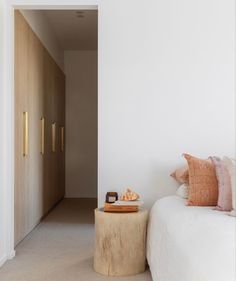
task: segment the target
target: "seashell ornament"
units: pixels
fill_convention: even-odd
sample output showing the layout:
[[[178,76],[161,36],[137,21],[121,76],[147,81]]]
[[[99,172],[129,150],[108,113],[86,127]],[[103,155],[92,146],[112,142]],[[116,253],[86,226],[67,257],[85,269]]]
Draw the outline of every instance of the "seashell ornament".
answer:
[[[135,192],[131,190],[133,189],[127,188],[123,194],[121,196],[120,200],[127,201],[134,201],[139,199],[140,198],[139,194],[138,194]]]

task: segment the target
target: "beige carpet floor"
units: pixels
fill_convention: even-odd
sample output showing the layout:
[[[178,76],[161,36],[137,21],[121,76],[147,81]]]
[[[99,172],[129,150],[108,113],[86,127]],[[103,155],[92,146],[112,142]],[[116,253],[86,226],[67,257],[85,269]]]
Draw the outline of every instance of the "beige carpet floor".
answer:
[[[101,281],[106,280],[141,281],[152,281],[149,270],[142,274],[128,277],[107,277],[94,272],[92,267],[93,261],[94,222],[93,211],[96,205],[96,201],[89,199],[64,199],[43,221],[40,225],[35,228],[16,248],[16,257],[12,260],[7,262],[0,270],[0,280],[3,281]]]

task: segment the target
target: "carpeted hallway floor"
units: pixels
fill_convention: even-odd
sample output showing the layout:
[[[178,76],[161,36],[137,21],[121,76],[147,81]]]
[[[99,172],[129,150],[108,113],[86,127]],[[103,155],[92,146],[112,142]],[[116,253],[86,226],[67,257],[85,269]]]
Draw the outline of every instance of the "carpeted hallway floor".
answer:
[[[16,257],[12,260],[7,262],[0,270],[0,280],[3,281],[101,281],[110,280],[115,281],[119,280],[128,281],[152,281],[151,276],[148,270],[145,273],[128,277],[106,277],[94,272],[92,267],[93,261],[94,222],[93,211],[96,205],[96,201],[92,199],[64,199],[43,221],[40,225],[29,234],[16,248]]]

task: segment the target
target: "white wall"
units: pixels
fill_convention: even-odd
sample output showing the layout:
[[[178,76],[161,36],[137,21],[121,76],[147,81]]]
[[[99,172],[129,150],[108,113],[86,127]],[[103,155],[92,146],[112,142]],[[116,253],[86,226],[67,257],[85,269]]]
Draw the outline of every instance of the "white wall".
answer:
[[[180,0],[130,1],[104,1],[99,14],[99,94],[99,125],[98,129],[99,139],[98,151],[99,155],[99,202],[101,206],[108,190],[122,190],[125,186],[129,185],[139,192],[149,208],[156,199],[174,192],[177,184],[168,176],[174,168],[184,162],[180,155],[184,152],[188,152],[200,157],[207,157],[211,155],[235,155],[235,5],[233,0],[228,1],[218,0]]]
[[[175,183],[168,177],[171,170],[183,162],[180,156],[183,151],[202,157],[213,155],[235,155],[235,9],[235,0],[149,0],[57,0],[56,5],[82,5],[99,5],[98,82],[98,181],[99,203],[102,204],[106,191],[111,190],[121,191],[126,185],[131,185],[138,191],[149,207],[158,198],[175,191]],[[6,66],[12,63],[12,34],[10,18],[12,5],[35,5],[33,0],[7,0],[8,9],[5,10],[8,24],[5,28],[7,34],[6,65],[5,63],[7,89],[0,97],[0,105],[5,98],[7,101],[4,114],[4,126],[12,126],[10,114],[13,114],[12,99],[12,86],[13,82],[10,69]],[[1,130],[0,137],[6,140],[4,148],[8,155],[13,149],[13,132],[8,130],[5,136]],[[4,184],[3,188],[11,199],[12,207],[14,201],[11,193],[13,185],[10,181]],[[10,170],[9,175],[13,176],[13,165],[4,157],[3,166]],[[55,0],[37,0],[37,5],[55,5]],[[7,222],[12,227],[12,220]]]
[[[5,227],[4,222],[4,197],[0,195],[0,267],[2,264],[6,259],[4,241],[5,243],[5,239],[4,234],[5,234],[4,227]],[[3,75],[3,66],[4,54],[2,40],[3,42],[3,30],[4,32],[3,25],[4,21],[3,20],[3,0],[0,0],[0,52],[0,85],[3,85],[3,80],[4,82]],[[0,160],[0,194],[3,195],[4,193],[4,165],[3,167],[4,162]],[[3,106],[4,104],[1,98],[0,107],[0,123],[1,129],[4,124],[3,123],[3,118],[2,120],[3,115],[2,113],[4,109]],[[4,139],[0,138],[0,158],[3,159],[4,151],[3,152],[4,147],[3,143]]]
[[[13,75],[13,44],[9,44],[12,38],[13,15],[13,11],[4,0],[0,0],[0,129],[0,176],[0,267],[7,259],[11,259],[15,255],[14,246],[14,174],[13,169],[14,165],[14,161],[13,157],[14,153],[14,123],[13,88],[14,84]]]
[[[82,198],[97,198],[97,51],[65,51],[65,58],[66,90],[66,197],[73,198],[79,197]]]
[[[21,12],[31,27],[43,44],[48,51],[63,71],[64,67],[64,51],[62,47],[61,47],[57,38],[51,26],[43,12],[39,10],[40,11],[34,10],[21,10]]]

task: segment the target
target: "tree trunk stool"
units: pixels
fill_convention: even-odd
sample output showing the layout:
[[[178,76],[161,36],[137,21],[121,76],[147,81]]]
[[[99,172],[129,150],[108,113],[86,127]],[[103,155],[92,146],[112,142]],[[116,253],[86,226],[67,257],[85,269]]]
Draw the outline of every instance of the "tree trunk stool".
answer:
[[[94,270],[99,273],[109,276],[127,276],[137,274],[145,271],[146,263],[146,235],[148,215],[148,210],[141,210],[137,212],[129,213],[113,213],[105,212],[101,209],[95,209],[95,236],[96,234],[95,242],[94,265]]]

